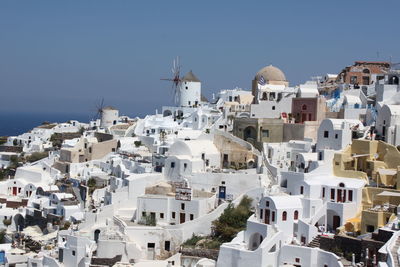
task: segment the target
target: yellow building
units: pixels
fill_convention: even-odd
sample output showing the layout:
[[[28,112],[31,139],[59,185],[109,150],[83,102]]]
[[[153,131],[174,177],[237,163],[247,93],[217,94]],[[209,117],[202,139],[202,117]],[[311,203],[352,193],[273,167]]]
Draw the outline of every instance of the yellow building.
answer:
[[[397,207],[400,203],[400,153],[396,147],[381,141],[359,140],[353,140],[353,143],[347,147],[341,152],[335,154],[333,161],[333,171],[336,176],[365,179],[369,185],[363,189],[362,212],[346,224],[346,230],[361,231],[361,233],[372,232],[388,223],[395,216]]]

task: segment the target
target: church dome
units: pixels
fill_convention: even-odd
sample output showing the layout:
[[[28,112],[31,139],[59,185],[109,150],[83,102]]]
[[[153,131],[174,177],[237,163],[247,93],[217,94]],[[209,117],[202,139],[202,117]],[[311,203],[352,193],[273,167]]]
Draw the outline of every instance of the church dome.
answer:
[[[260,79],[266,81],[264,82],[269,83],[271,81],[282,82],[286,82],[286,78],[284,73],[278,68],[274,66],[270,65],[263,68],[259,71],[257,73],[254,79],[260,82]]]

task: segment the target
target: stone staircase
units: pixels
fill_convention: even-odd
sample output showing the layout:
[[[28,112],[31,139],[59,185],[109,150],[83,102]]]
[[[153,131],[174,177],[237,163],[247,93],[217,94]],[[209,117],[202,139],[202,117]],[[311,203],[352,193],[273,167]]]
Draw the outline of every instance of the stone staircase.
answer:
[[[399,236],[396,240],[394,245],[391,250],[391,254],[393,255],[394,262],[394,266],[400,266],[399,258],[399,254],[397,252],[399,248],[400,244],[400,238]]]
[[[320,244],[320,235],[318,235],[306,246],[308,247],[315,248],[319,248]]]

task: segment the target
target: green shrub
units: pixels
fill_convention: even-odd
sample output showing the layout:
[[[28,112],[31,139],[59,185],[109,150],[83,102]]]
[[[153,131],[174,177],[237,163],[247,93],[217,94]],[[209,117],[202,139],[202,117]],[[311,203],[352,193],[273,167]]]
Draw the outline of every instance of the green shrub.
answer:
[[[44,158],[48,157],[48,152],[35,152],[33,153],[29,156],[26,157],[27,162],[35,162]]]
[[[194,247],[200,240],[204,239],[204,237],[198,236],[193,233],[191,238],[185,241],[182,245],[185,246],[190,246]]]
[[[142,142],[140,141],[135,141],[134,144],[136,147],[140,147],[142,144]]]
[[[252,213],[251,208],[252,199],[245,195],[236,208],[231,202],[218,219],[212,222],[213,237],[218,240],[222,242],[228,242],[232,240],[237,234],[239,232],[245,229],[246,225],[248,219]]]

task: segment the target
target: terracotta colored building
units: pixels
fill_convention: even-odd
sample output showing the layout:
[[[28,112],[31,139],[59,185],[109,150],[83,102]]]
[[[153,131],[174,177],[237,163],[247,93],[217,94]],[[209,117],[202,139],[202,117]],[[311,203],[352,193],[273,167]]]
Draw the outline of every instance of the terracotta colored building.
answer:
[[[390,68],[390,62],[360,61],[356,61],[353,65],[345,68],[338,74],[337,82],[350,84],[357,85],[367,85],[372,84],[375,80],[379,80],[384,78],[384,74],[388,72]]]
[[[325,117],[325,110],[326,104],[324,98],[316,97],[311,98],[292,98],[292,115],[295,120],[295,123],[303,123],[306,121],[322,121]]]

